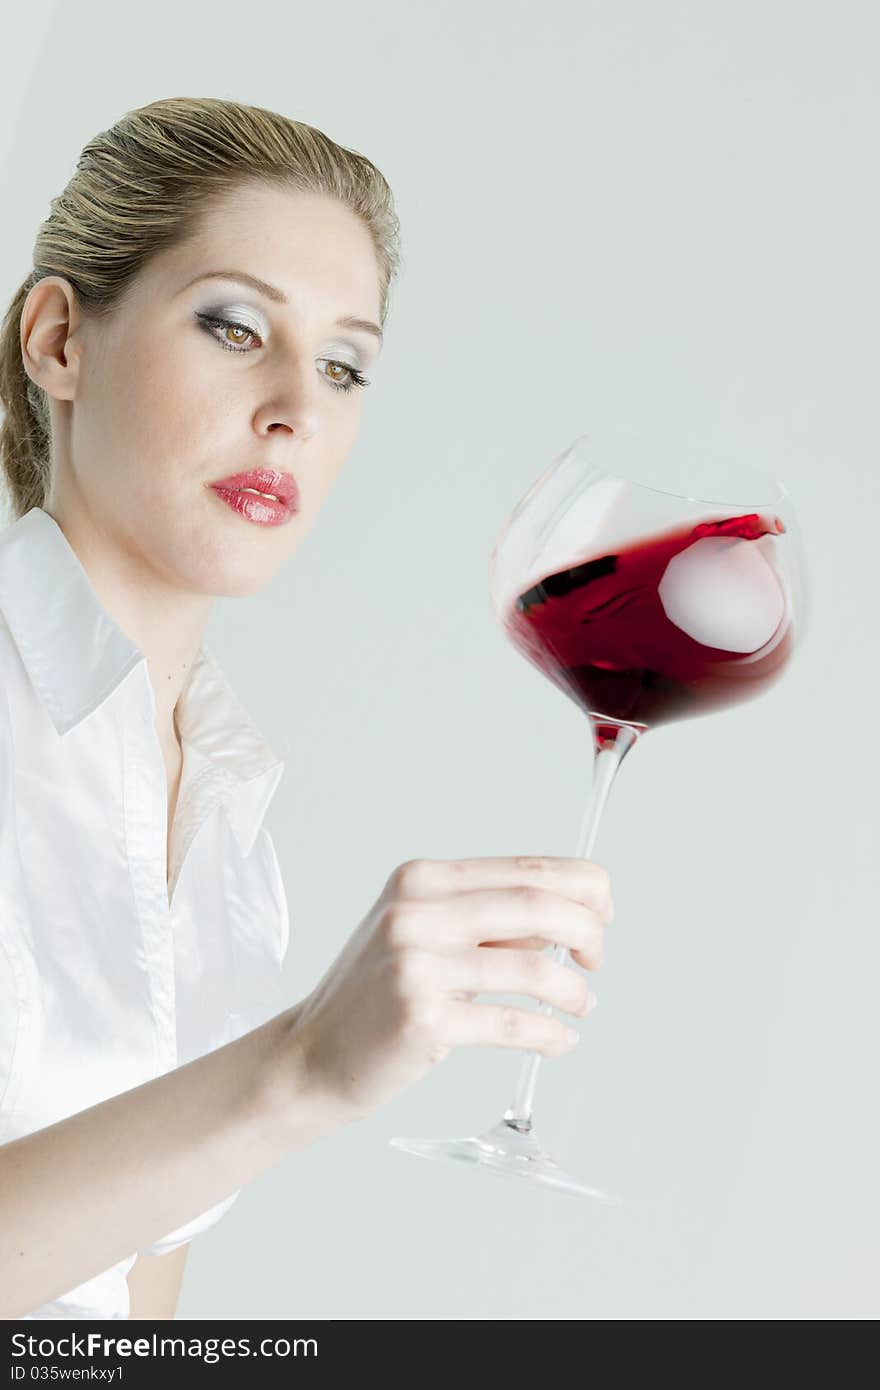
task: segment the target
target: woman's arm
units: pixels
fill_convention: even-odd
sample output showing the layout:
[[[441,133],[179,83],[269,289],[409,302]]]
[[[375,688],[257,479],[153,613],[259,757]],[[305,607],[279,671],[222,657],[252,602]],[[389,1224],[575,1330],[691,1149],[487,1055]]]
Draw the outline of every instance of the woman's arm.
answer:
[[[346,1123],[346,1113],[327,1105],[311,1092],[295,1025],[299,1004],[238,1039],[179,1068],[0,1147],[0,1318],[15,1319],[62,1295],[201,1214],[286,1156]]]
[[[189,1250],[189,1241],[166,1254],[158,1255],[140,1254],[127,1275],[130,1307],[129,1317],[134,1320],[167,1320],[175,1318],[186,1258]]]

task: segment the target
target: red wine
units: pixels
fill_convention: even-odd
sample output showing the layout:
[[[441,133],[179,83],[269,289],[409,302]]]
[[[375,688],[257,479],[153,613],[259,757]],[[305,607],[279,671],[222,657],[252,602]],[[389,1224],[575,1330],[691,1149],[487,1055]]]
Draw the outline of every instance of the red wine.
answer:
[[[752,514],[679,527],[549,574],[520,594],[503,621],[508,636],[521,653],[591,715],[598,749],[614,739],[622,723],[640,732],[664,723],[695,717],[758,695],[781,674],[792,650],[791,613],[773,558],[776,536],[786,530],[781,520]]]

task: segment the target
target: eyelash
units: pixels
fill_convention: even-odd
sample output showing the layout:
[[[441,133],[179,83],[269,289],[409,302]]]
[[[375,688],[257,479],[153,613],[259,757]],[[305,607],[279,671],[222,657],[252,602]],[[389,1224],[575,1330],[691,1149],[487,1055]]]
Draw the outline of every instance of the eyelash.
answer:
[[[227,328],[233,327],[241,330],[258,339],[259,336],[245,324],[237,321],[198,313],[196,317],[203,328],[224,350],[239,353],[247,350],[224,341],[211,331],[213,327]],[[347,383],[341,383],[326,377],[333,390],[349,392],[356,386],[361,387],[369,386],[370,382],[359,370],[348,363],[329,359],[321,359],[335,366],[340,367],[349,373],[350,379]]]

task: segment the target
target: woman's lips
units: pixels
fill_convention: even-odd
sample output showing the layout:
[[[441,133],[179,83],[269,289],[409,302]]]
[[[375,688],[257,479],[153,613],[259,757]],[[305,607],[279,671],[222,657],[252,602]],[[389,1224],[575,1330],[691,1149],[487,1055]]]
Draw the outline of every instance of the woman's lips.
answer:
[[[286,502],[257,495],[241,489],[212,484],[211,489],[229,506],[247,519],[258,524],[273,526],[282,525],[293,519],[296,513]]]
[[[295,511],[299,509],[299,495],[297,483],[292,474],[269,468],[254,468],[219,480],[210,486],[231,489],[252,489],[257,492],[272,495],[287,505],[290,510]]]
[[[299,496],[297,484],[292,475],[275,470],[259,468],[231,476],[209,485],[231,508],[251,521],[264,525],[279,525],[289,521],[299,508]]]

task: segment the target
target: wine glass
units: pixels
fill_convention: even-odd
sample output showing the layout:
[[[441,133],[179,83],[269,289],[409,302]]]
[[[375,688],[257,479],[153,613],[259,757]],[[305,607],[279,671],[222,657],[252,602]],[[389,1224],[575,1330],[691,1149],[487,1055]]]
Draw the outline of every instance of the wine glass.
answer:
[[[519,501],[497,539],[490,561],[490,593],[496,617],[515,648],[587,714],[594,758],[593,781],[575,855],[589,859],[610,787],[626,754],[646,732],[661,725],[706,715],[763,694],[785,671],[806,618],[805,569],[799,529],[785,484],[733,451],[710,444],[672,440],[666,445],[628,433],[580,435],[542,474]],[[541,1053],[529,1053],[523,1060],[513,1100],[498,1123],[477,1136],[442,1139],[391,1138],[392,1146],[422,1157],[464,1160],[494,1174],[528,1179],[568,1193],[615,1204],[620,1198],[571,1176],[546,1153],[533,1130],[533,1099]],[[558,944],[551,948],[554,961],[571,962],[568,949]],[[552,1014],[552,1006],[542,1002],[537,1011]]]

